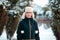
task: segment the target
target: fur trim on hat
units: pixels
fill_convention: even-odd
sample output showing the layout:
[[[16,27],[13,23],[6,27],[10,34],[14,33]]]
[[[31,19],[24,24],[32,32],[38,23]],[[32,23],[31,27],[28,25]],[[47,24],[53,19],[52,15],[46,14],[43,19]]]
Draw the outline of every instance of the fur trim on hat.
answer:
[[[26,7],[25,10],[25,12],[33,12],[33,8],[31,7]]]
[[[25,18],[25,13],[26,15],[25,11],[22,16],[22,20],[23,19]],[[33,20],[35,16],[33,12],[32,15]]]
[[[22,16],[22,19],[26,18],[25,17],[26,12],[32,12],[32,17],[34,20],[34,16],[35,16],[33,12],[33,8],[31,7],[27,7],[26,6],[25,11]]]

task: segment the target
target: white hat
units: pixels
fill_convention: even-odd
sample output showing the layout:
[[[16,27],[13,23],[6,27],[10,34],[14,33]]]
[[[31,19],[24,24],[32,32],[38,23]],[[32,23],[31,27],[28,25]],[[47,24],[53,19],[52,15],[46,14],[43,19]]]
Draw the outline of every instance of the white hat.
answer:
[[[26,12],[32,12],[32,16],[33,20],[34,18],[33,8],[31,7],[27,7],[26,6],[25,11],[22,15],[22,19],[26,18],[25,17]]]
[[[31,7],[26,7],[25,10],[25,12],[33,12],[33,8]]]

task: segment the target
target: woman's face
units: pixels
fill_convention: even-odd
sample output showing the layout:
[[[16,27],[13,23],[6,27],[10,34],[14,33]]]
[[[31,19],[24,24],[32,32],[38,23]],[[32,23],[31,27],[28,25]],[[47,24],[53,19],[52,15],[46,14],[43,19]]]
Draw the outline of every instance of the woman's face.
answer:
[[[32,12],[26,12],[25,16],[28,18],[31,18],[32,16]]]

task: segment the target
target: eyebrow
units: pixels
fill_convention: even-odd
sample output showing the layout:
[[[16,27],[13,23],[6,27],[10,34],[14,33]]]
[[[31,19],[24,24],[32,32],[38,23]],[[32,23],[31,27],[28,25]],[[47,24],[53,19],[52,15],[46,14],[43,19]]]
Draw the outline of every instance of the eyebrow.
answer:
[[[25,12],[28,13],[33,13],[31,12]]]

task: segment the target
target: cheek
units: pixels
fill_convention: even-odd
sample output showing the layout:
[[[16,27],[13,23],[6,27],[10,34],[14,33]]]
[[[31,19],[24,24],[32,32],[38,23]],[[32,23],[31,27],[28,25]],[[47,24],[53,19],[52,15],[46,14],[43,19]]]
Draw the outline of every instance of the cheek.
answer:
[[[28,16],[32,16],[30,13]]]
[[[28,15],[29,14],[26,14],[26,18]]]

